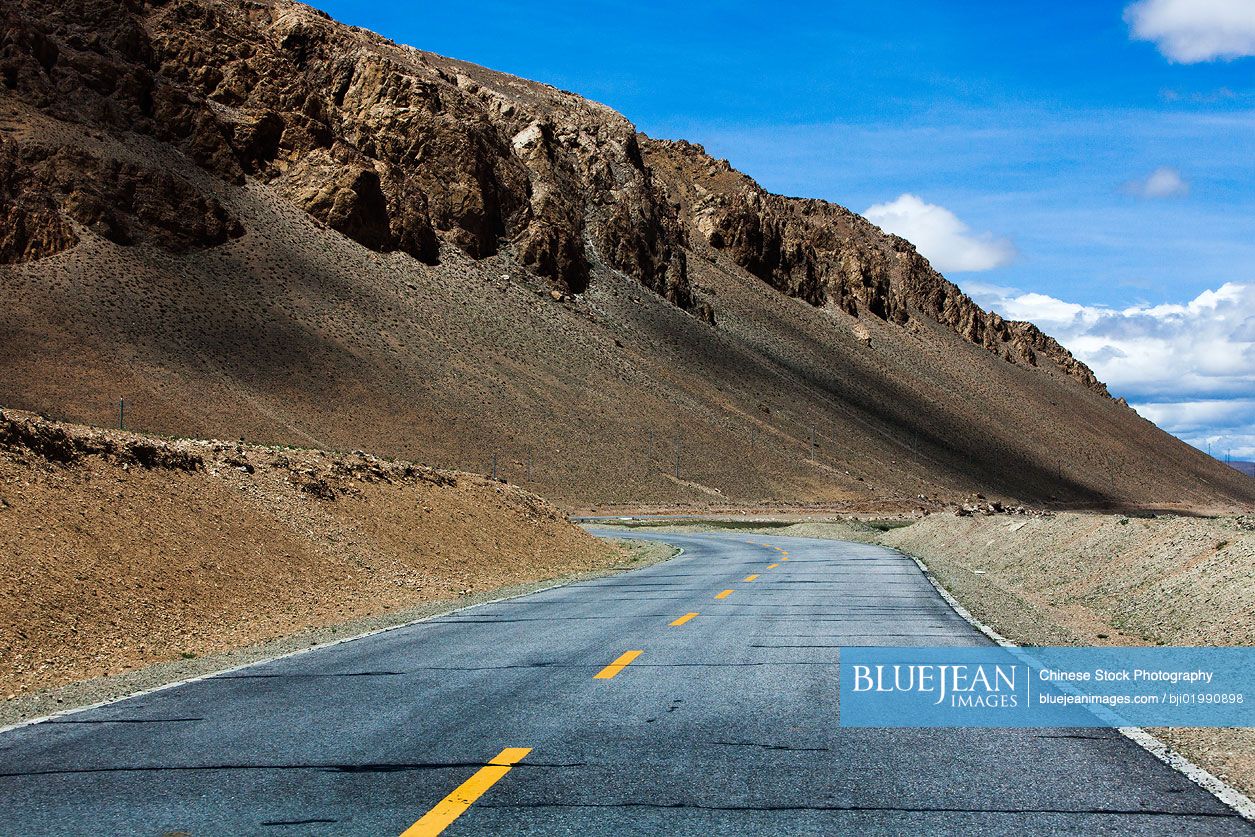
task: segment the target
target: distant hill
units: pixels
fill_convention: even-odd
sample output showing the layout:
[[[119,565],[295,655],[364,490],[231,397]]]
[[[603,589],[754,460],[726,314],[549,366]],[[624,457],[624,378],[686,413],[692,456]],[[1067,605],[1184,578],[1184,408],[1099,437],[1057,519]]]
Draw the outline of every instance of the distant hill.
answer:
[[[1249,461],[1230,461],[1228,464],[1233,468],[1249,476],[1255,477],[1255,462]]]
[[[1040,504],[1255,504],[1253,484],[1115,402],[1087,367],[1037,328],[983,311],[905,242],[834,203],[774,196],[692,143],[651,140],[611,109],[554,88],[395,44],[287,0],[134,2],[11,0],[0,12],[6,38],[0,70],[0,403],[97,425],[113,422],[118,396],[127,396],[130,427],[177,436],[235,438],[346,450],[368,450],[500,476],[567,503],[815,502],[903,507],[981,492]]]

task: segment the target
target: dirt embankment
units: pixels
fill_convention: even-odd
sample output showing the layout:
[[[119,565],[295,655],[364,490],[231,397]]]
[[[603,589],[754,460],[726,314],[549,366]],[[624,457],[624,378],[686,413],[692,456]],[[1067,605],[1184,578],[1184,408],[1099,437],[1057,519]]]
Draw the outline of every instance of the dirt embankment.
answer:
[[[944,585],[977,616],[1014,640],[1042,644],[1255,645],[1255,518],[1130,517],[1068,513],[1041,517],[932,515],[915,524],[885,533],[880,542],[921,557]]]
[[[47,422],[29,414],[0,411],[0,696],[12,697],[82,679],[118,674],[158,662],[192,657],[440,600],[458,600],[508,585],[612,567],[625,560],[622,551],[590,537],[537,495],[486,478],[380,459],[360,452],[345,455],[204,441],[161,441],[141,436]]]
[[[1135,518],[1107,515],[1061,514],[1043,517],[934,515],[881,536],[880,542],[920,557],[944,586],[977,617],[1020,645],[1255,645],[1255,518],[1249,516],[1207,519],[1181,517]],[[1255,729],[1155,729],[1150,731],[1184,755],[1248,795],[1255,795]]]

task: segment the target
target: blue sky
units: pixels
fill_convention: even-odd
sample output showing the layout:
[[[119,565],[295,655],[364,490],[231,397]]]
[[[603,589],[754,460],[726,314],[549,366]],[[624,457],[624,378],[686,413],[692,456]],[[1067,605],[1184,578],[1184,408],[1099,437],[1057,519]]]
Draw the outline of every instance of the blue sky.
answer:
[[[977,300],[1012,316],[1032,319],[1060,338],[1146,415],[1196,445],[1255,459],[1255,56],[1255,0],[1157,0],[1065,3],[912,1],[793,3],[528,3],[386,4],[356,0],[320,0],[315,4],[337,18],[415,46],[566,88],[614,107],[652,136],[698,141],[773,191],[835,200],[906,236]]]

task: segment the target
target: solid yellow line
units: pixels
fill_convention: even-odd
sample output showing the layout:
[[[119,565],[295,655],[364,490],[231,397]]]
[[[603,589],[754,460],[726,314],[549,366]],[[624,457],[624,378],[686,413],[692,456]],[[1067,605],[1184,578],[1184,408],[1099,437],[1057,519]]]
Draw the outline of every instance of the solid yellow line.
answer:
[[[614,662],[604,668],[594,676],[594,679],[609,679],[614,677],[628,665],[644,652],[640,650],[632,650],[626,652],[618,657]]]
[[[482,768],[442,800],[420,819],[402,833],[400,837],[432,837],[441,833],[511,769],[512,765],[516,764],[531,752],[531,748],[506,748]]]
[[[735,591],[732,589],[726,589],[719,593],[714,597],[717,599],[724,599],[731,595]]]
[[[778,567],[780,563],[772,563],[767,566],[768,569],[773,569]]]
[[[759,576],[756,574],[751,574],[744,578],[744,582],[752,582],[756,580]]]
[[[699,615],[697,612],[689,612],[669,623],[670,626],[681,626]]]

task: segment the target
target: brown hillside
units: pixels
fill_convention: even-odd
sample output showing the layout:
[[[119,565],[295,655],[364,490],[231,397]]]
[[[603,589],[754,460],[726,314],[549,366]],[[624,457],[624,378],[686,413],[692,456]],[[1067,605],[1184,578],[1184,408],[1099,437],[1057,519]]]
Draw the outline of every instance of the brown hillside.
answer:
[[[0,288],[0,403],[106,424],[124,395],[133,426],[170,435],[238,437],[342,449],[363,448],[484,473],[496,454],[500,474],[565,502],[751,502],[772,500],[907,504],[980,490],[1032,502],[1221,506],[1255,504],[1253,483],[1155,428],[1108,395],[1089,370],[1038,329],[984,312],[930,268],[908,243],[829,203],[774,197],[692,145],[648,140],[619,114],[573,94],[396,45],[294,3],[185,0],[145,5],[103,0],[51,4],[18,0],[0,11]]]
[[[10,410],[0,417],[0,696],[195,654],[202,654],[414,605],[582,571],[609,569],[624,560],[618,551],[584,533],[536,495],[473,475],[442,471],[357,453],[347,455],[192,440],[169,442],[137,435],[50,423]]]

